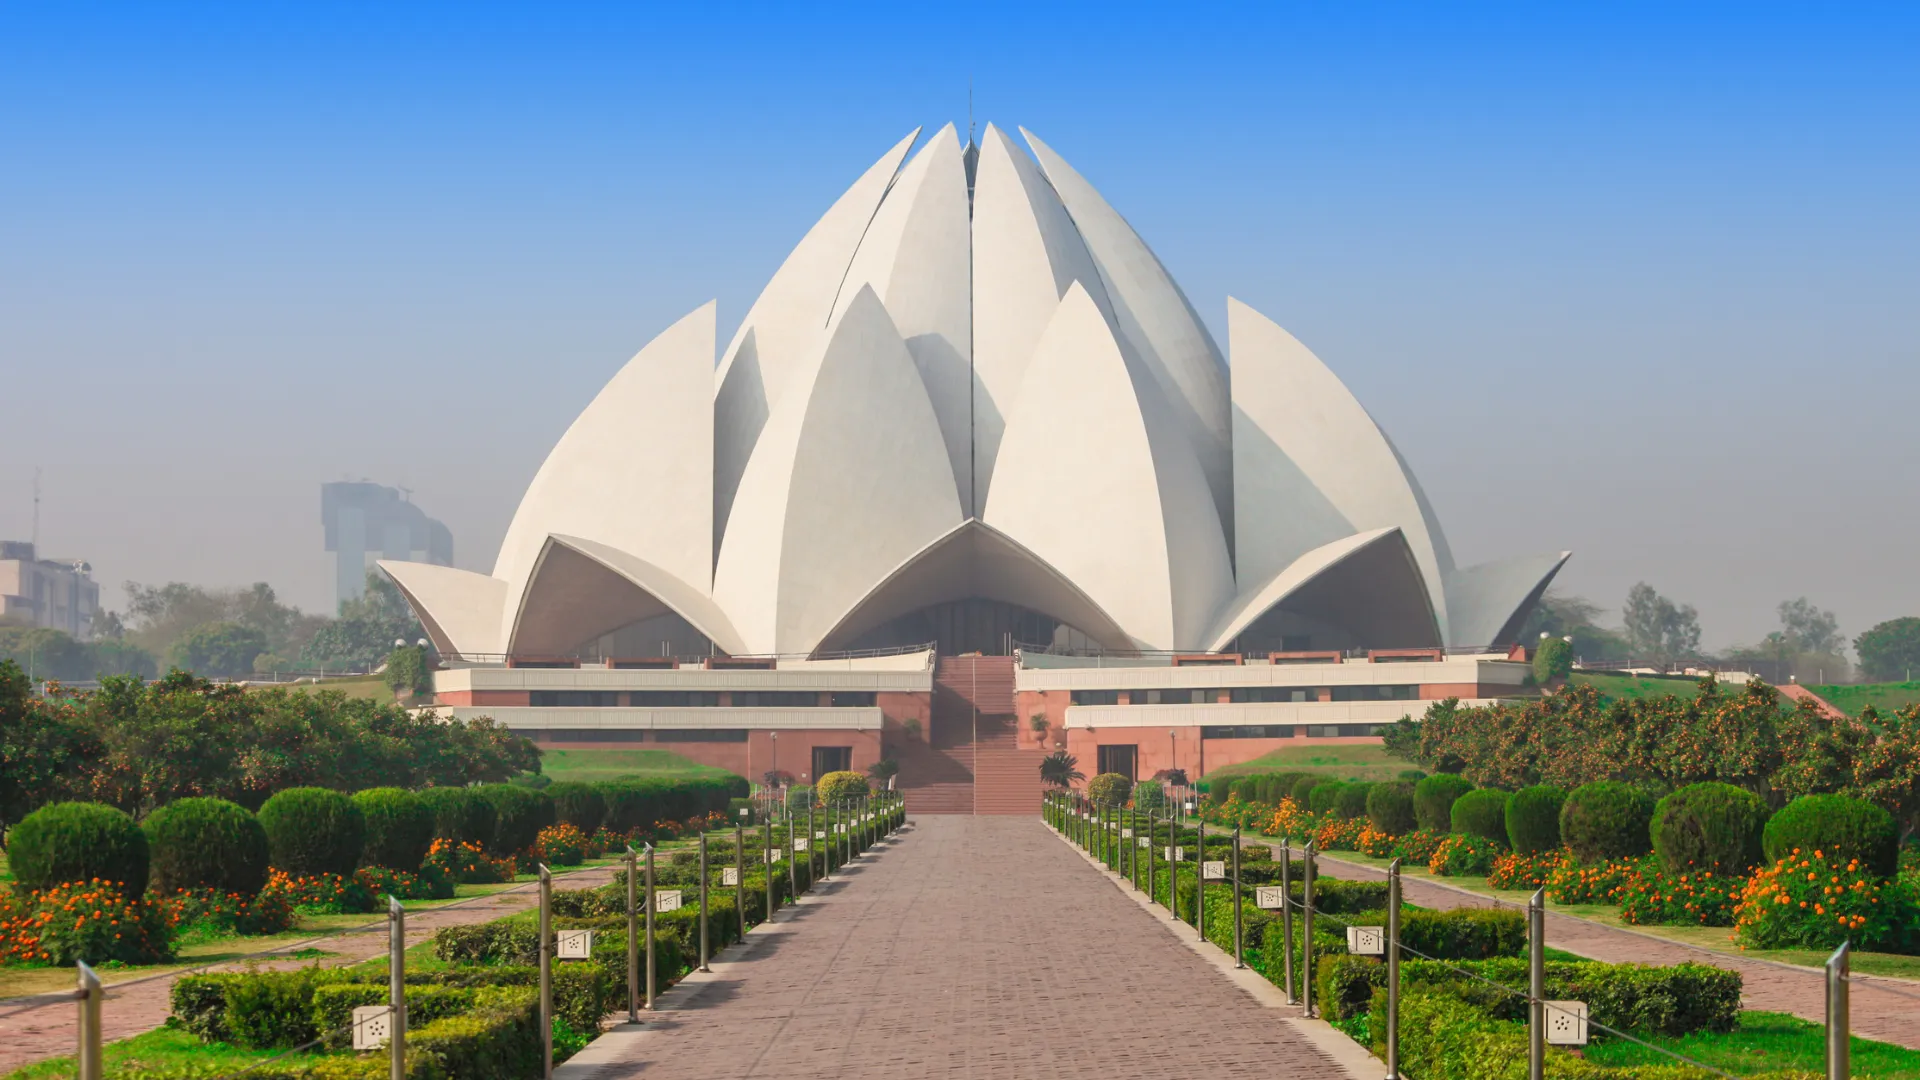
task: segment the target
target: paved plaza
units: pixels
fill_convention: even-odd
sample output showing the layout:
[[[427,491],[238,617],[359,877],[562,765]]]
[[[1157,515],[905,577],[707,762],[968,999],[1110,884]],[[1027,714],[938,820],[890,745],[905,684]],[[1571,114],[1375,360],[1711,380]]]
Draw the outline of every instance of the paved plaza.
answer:
[[[983,1078],[1244,1077],[1343,1080],[1349,1075],[1274,1009],[1263,1007],[1033,817],[925,817],[822,886],[780,920],[755,932],[708,976],[694,976],[671,992],[640,1030],[618,1029],[561,1070],[568,1079],[762,1077]]]

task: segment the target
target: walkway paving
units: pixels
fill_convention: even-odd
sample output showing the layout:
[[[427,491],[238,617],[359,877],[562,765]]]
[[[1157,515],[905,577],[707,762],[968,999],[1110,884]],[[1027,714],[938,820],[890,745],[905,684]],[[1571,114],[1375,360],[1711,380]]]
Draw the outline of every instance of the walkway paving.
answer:
[[[756,931],[708,977],[694,976],[662,1000],[663,1011],[637,1029],[621,1028],[561,1070],[565,1080],[834,1076],[851,1080],[910,1077],[1055,1078],[1198,1075],[1220,1080],[1244,1077],[1352,1080],[1300,1032],[1236,987],[1034,817],[927,817],[831,880],[777,921]]]
[[[1548,911],[1546,934],[1548,946],[1606,962],[1636,962],[1652,964],[1705,963],[1739,972],[1743,979],[1743,1003],[1748,1009],[1786,1012],[1817,1023],[1825,1023],[1824,975],[1805,968],[1731,956]],[[1850,1011],[1852,1034],[1920,1049],[1920,983],[1855,974],[1852,979]],[[1405,900],[1429,908],[1516,906],[1503,901],[1455,889],[1433,881],[1402,876]],[[1385,879],[1384,871],[1323,855],[1319,865],[1324,876],[1365,880]]]

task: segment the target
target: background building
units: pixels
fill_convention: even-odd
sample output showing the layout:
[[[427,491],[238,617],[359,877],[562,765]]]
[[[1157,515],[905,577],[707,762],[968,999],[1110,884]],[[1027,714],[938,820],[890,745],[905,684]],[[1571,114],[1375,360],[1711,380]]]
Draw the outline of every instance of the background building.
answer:
[[[364,595],[366,572],[380,559],[402,560],[451,567],[453,558],[453,540],[447,526],[428,516],[398,489],[367,482],[338,482],[322,484],[321,505],[326,551],[336,554],[336,604]]]
[[[78,559],[40,559],[32,542],[0,541],[0,620],[62,631],[82,641],[92,636],[93,621],[99,606],[99,586],[92,580],[90,564]]]

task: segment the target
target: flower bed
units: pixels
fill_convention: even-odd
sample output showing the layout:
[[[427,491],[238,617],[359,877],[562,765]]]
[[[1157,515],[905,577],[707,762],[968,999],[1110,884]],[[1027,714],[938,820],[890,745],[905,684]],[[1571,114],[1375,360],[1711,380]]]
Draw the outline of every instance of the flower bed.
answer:
[[[180,917],[171,905],[158,901],[126,898],[114,884],[96,880],[39,890],[0,893],[0,964],[43,964],[70,966],[76,962],[142,964],[165,962],[173,958],[172,932]]]
[[[1428,871],[1437,876],[1455,876],[1459,877],[1484,876],[1492,869],[1494,859],[1504,851],[1503,846],[1481,837],[1458,834],[1450,834],[1436,847],[1428,862]]]
[[[1741,947],[1770,948],[1799,947],[1827,950],[1851,939],[1857,948],[1913,953],[1920,944],[1920,931],[1913,886],[1906,881],[1879,879],[1864,871],[1857,859],[1844,862],[1826,857],[1818,850],[1806,853],[1796,850],[1751,877],[1741,892],[1733,920]]]
[[[1618,893],[1638,869],[1638,862],[1631,860],[1613,860],[1591,866],[1581,866],[1569,860],[1560,865],[1549,875],[1545,884],[1550,901],[1565,904],[1609,904],[1618,902]]]
[[[253,897],[203,887],[178,892],[157,899],[172,908],[172,924],[181,939],[202,940],[231,935],[250,936],[275,934],[290,928],[294,921],[294,911],[285,893],[264,891]]]
[[[320,874],[293,876],[276,869],[271,871],[263,894],[278,894],[296,911],[319,914],[365,913],[375,909],[375,894],[364,883],[335,874]]]
[[[1553,874],[1571,863],[1563,849],[1535,855],[1523,855],[1515,853],[1503,853],[1495,858],[1487,876],[1487,885],[1499,889],[1536,889],[1546,885]]]
[[[1734,908],[1743,885],[1743,880],[1716,875],[1711,871],[1693,871],[1676,875],[1666,872],[1655,857],[1638,861],[1615,892],[1622,920],[1633,925],[1675,925],[1732,926]]]

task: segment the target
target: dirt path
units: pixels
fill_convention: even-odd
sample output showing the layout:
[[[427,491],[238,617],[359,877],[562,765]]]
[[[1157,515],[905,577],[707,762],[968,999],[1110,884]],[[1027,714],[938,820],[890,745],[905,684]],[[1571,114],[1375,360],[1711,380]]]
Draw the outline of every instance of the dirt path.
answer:
[[[77,1004],[64,1002],[28,1009],[0,1002],[0,1074],[46,1058],[73,1054],[77,1044]],[[107,987],[103,1010],[105,1040],[123,1039],[149,1031],[167,1020],[171,987],[177,978],[202,971],[225,971],[245,968],[245,961],[228,961],[203,969],[191,969],[135,979]],[[407,913],[407,945],[421,943],[442,927],[484,922],[530,908],[537,903],[537,887],[531,882],[506,890],[444,907]],[[274,951],[283,954],[309,947],[321,948],[326,954],[317,961],[326,966],[349,965],[383,955],[388,946],[384,920],[368,915],[370,929],[285,944]],[[608,866],[555,876],[558,887],[581,888],[608,882],[616,867]],[[260,960],[260,966],[272,968],[296,967],[313,960]]]

